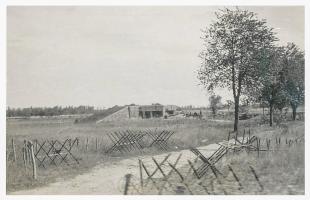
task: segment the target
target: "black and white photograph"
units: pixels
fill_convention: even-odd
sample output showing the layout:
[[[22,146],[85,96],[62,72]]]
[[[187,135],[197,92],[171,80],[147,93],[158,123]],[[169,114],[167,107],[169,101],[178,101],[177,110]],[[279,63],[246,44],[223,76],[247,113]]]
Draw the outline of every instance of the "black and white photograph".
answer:
[[[4,130],[2,134],[3,152],[5,196],[13,198],[28,195],[122,195],[183,195],[235,195],[236,199],[244,195],[296,195],[306,197],[306,112],[306,75],[307,25],[306,15],[309,11],[305,1],[296,5],[244,5],[237,2],[233,4],[191,5],[48,5],[17,5],[8,3],[5,7],[6,12],[5,49],[6,64],[3,68],[5,81],[1,94],[5,100],[3,118]]]

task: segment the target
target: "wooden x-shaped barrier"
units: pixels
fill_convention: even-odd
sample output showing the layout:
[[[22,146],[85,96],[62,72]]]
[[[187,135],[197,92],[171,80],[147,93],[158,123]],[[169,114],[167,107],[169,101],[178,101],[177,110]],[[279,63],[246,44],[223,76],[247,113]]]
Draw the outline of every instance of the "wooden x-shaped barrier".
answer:
[[[71,152],[74,145],[77,141],[79,139],[74,139],[72,143],[70,139],[66,139],[63,143],[57,140],[50,140],[52,141],[46,140],[44,141],[40,144],[37,140],[36,142],[37,148],[34,154],[35,157],[38,162],[38,166],[41,167],[46,168],[46,165],[51,165],[58,166],[64,162],[68,165],[70,165],[69,160],[70,156],[75,163],[79,164],[79,162],[77,158]]]
[[[117,151],[121,153],[124,153],[136,150],[141,151],[145,148],[154,147],[161,150],[166,150],[170,149],[168,143],[169,138],[176,132],[166,130],[158,131],[154,130],[138,131],[125,130],[127,131],[116,131],[112,133],[107,134],[112,143],[111,147],[105,152],[107,153],[111,153]],[[146,142],[142,141],[145,136],[149,136],[147,137],[152,141]]]
[[[165,130],[157,132],[156,130],[154,131],[148,131],[146,132],[149,137],[150,137],[152,141],[149,146],[150,147],[155,146],[160,149],[163,150],[168,150],[169,148],[168,142],[169,138],[176,132]]]
[[[121,153],[129,152],[135,150],[139,150],[140,152],[143,148],[143,146],[141,143],[142,138],[144,137],[145,133],[141,132],[142,131],[137,132],[133,132],[133,131],[128,130],[126,131],[121,131],[108,134],[107,134],[113,144],[112,145],[106,152],[106,153],[110,153],[114,151],[118,151]]]
[[[197,178],[199,179],[206,174],[209,168],[211,168],[212,171],[215,175],[220,174],[221,174],[219,170],[214,166],[227,152],[227,150],[225,147],[221,146],[208,158],[207,158],[196,148],[191,148],[190,150],[202,161],[202,165],[195,169],[192,163],[189,160],[189,164],[192,168]]]
[[[162,194],[162,192],[166,189],[168,185],[171,189],[174,186],[176,186],[174,181],[170,181],[170,178],[172,175],[174,171],[180,179],[180,183],[182,183],[189,192],[190,193],[192,193],[190,188],[187,182],[186,183],[186,179],[189,174],[189,172],[185,175],[180,172],[177,168],[177,164],[178,164],[182,156],[181,152],[172,164],[168,159],[171,155],[172,154],[169,154],[162,159],[162,161],[158,162],[158,160],[153,157],[152,158],[153,164],[155,165],[155,169],[151,172],[150,171],[145,165],[142,160],[139,159],[140,177],[140,183],[142,188],[148,186],[148,183],[152,183],[152,184],[156,189],[158,192],[158,194]],[[163,179],[163,185],[161,181],[159,182],[155,181],[158,180],[153,176],[157,173],[159,173],[160,179]],[[143,174],[143,170],[147,176],[145,180],[143,178]],[[169,170],[164,170],[163,166],[168,166]]]

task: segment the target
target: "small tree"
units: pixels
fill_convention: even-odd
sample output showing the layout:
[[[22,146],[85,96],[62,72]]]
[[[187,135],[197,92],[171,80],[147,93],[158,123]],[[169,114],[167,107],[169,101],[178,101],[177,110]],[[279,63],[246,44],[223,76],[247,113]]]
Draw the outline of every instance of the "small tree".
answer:
[[[286,105],[288,101],[293,111],[293,120],[297,119],[296,118],[296,112],[297,108],[300,104],[304,102],[304,54],[294,43],[289,43],[286,47],[281,47],[265,50],[260,54],[261,60],[259,67],[261,73],[260,78],[259,84],[256,85],[260,88],[260,92],[254,92],[261,95],[261,99],[266,102],[269,106],[270,122],[270,126],[272,123],[273,113],[274,109],[278,109],[282,114],[282,110]]]
[[[264,102],[268,105],[269,109],[269,123],[271,127],[273,124],[273,113],[275,108],[282,109],[285,105],[286,101],[286,97],[284,93],[284,89],[283,80],[284,80],[283,73],[283,67],[282,60],[283,62],[284,53],[283,48],[274,47],[274,48],[262,50],[258,56],[260,57],[260,63],[258,64],[259,68],[259,80],[256,86],[257,90],[252,91],[252,97],[256,97]]]
[[[285,104],[286,97],[285,96],[282,89],[280,84],[276,82],[271,82],[273,83],[267,83],[262,90],[262,98],[264,102],[266,102],[269,107],[269,123],[271,127],[273,124],[273,117],[274,109],[277,108],[282,107],[283,103]]]
[[[295,44],[291,43],[289,43],[285,48],[284,58],[283,63],[284,71],[283,69],[284,83],[284,91],[287,98],[291,106],[293,113],[293,120],[297,119],[296,118],[296,111],[299,105],[303,103],[304,101],[304,92],[305,88],[304,79],[305,65],[304,54]]]
[[[213,89],[217,87],[228,88],[232,90],[235,105],[234,108],[234,131],[237,131],[239,118],[239,101],[242,94],[254,85],[255,85],[258,79],[256,71],[258,62],[256,59],[256,54],[263,49],[270,47],[276,39],[271,28],[267,27],[265,20],[258,19],[255,13],[244,10],[237,9],[233,10],[225,9],[215,13],[217,18],[218,19],[203,31],[204,35],[203,37],[206,48],[201,54],[202,64],[198,73],[198,77],[201,83],[209,91],[213,91]]]
[[[220,103],[221,103],[221,99],[222,97],[218,95],[213,95],[209,97],[210,108],[211,108],[213,116],[215,116],[219,107]]]

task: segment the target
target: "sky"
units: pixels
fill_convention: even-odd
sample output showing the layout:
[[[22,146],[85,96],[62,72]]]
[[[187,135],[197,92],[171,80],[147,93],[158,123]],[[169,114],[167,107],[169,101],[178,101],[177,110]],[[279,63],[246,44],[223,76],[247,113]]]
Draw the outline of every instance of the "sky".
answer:
[[[202,30],[215,20],[214,12],[221,7],[202,6],[188,7],[167,6],[163,7],[64,7],[60,6],[38,7],[9,6],[7,12],[7,106],[11,107],[87,105],[98,107],[110,107],[114,105],[163,103],[164,104],[206,106],[210,95],[199,84],[197,74],[200,64],[199,52],[203,49]],[[257,13],[259,18],[265,18],[269,26],[275,28],[280,45],[284,45],[288,42],[293,42],[304,50],[304,7],[268,7],[258,6],[256,7],[241,7]],[[230,90],[221,89],[214,92],[224,97],[222,101],[233,98]]]

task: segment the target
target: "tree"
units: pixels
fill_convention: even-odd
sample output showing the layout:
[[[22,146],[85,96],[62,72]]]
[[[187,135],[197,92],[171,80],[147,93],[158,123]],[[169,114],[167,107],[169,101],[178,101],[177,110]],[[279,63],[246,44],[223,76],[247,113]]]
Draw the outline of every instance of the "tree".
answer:
[[[268,105],[270,118],[269,121],[271,127],[273,123],[273,113],[275,109],[279,109],[282,114],[282,110],[287,104],[288,101],[292,107],[293,113],[293,119],[297,118],[296,117],[296,110],[298,106],[304,101],[304,56],[303,52],[299,50],[295,44],[290,43],[284,47],[276,47],[269,49],[265,49],[261,51],[258,55],[260,62],[258,65],[259,67],[259,80],[256,85],[257,90],[253,90],[255,88],[252,88],[252,95],[251,96],[255,98],[256,94],[260,95],[258,99],[262,100],[264,102]]]
[[[285,49],[283,64],[284,68],[283,74],[284,78],[284,91],[293,111],[293,120],[297,119],[296,118],[296,111],[299,105],[303,103],[304,101],[304,89],[305,91],[304,77],[305,67],[304,52],[299,49],[294,43],[288,43]]]
[[[265,85],[262,90],[262,98],[265,103],[269,106],[269,125],[272,126],[273,124],[273,115],[274,111],[276,108],[280,110],[282,110],[282,105],[285,105],[286,99],[280,84],[277,82],[272,82]]]
[[[273,117],[274,109],[276,108],[280,110],[286,105],[286,97],[284,92],[284,88],[283,81],[284,80],[283,73],[283,67],[284,49],[281,47],[275,47],[268,49],[264,49],[258,53],[257,57],[259,57],[258,69],[258,73],[259,81],[257,81],[256,87],[253,87],[250,91],[250,96],[264,102],[268,105],[269,109],[269,123],[271,127],[273,124]]]
[[[215,116],[217,111],[219,107],[220,102],[221,104],[221,99],[222,97],[218,95],[213,95],[209,97],[210,108],[211,108],[213,116]]]
[[[206,49],[201,52],[202,63],[198,73],[198,77],[202,85],[209,91],[213,91],[215,87],[228,88],[232,90],[234,101],[234,131],[238,131],[239,111],[239,104],[240,96],[249,88],[256,84],[258,78],[255,72],[257,63],[256,54],[262,49],[271,47],[276,39],[271,28],[267,27],[265,20],[258,19],[255,13],[236,8],[235,10],[225,9],[215,13],[216,15],[217,21],[213,22],[210,26],[203,31],[203,38]]]

